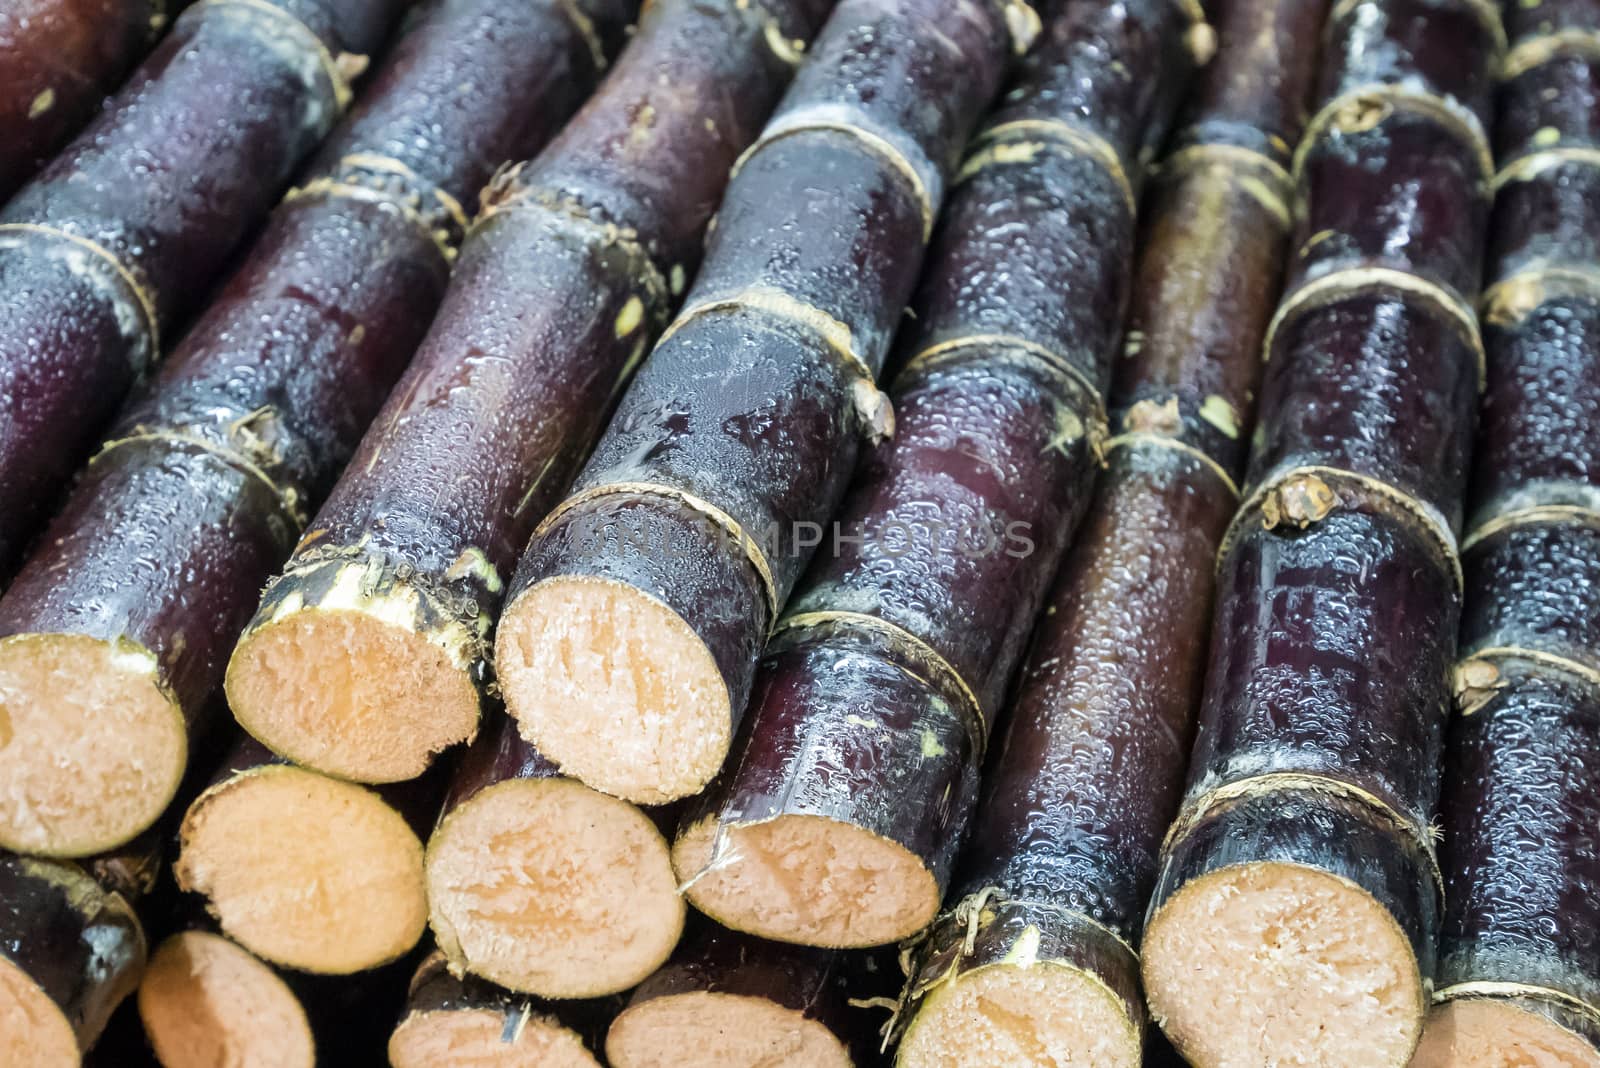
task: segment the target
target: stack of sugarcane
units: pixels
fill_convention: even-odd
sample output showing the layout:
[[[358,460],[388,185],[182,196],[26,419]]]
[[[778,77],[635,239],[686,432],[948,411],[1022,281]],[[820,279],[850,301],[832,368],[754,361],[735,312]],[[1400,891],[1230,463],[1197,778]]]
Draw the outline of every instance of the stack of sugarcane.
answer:
[[[478,0],[390,0],[22,0],[0,16],[1,195],[0,310],[0,1020],[0,1064],[432,1068],[849,1068],[978,1066],[1136,1068],[1178,1056],[1145,1036],[1147,1018],[1203,1067],[1600,1068],[1600,616],[1600,272],[1599,0],[1511,0],[1505,29],[1490,0],[1080,0],[1036,10],[1019,0]],[[1485,382],[1476,476],[1459,549],[1473,417]],[[87,114],[146,46],[155,51],[91,122]],[[1473,308],[1487,246],[1486,340]],[[1432,823],[1444,763],[1444,841]]]
[[[1151,1011],[1181,1052],[1200,1065],[1406,1065],[1419,1038],[1434,964],[1442,888],[1433,821],[1461,597],[1457,533],[1484,353],[1473,308],[1480,274],[1493,168],[1485,129],[1503,41],[1498,12],[1479,0],[1356,0],[1335,4],[1327,26],[1316,110],[1294,159],[1302,213],[1286,291],[1264,342],[1265,380],[1247,493],[1221,548],[1210,660],[1186,796],[1167,835],[1142,946],[1142,972]]]

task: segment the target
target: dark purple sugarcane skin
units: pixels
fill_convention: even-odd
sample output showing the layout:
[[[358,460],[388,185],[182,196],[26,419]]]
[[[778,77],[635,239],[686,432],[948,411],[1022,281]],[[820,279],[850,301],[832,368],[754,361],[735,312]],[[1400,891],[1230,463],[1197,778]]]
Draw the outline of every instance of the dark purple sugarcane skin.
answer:
[[[932,982],[954,964],[972,968],[1007,959],[1026,922],[1043,934],[1038,957],[1086,970],[1112,987],[1132,1020],[1143,1019],[1136,960],[1119,942],[1136,945],[1163,835],[1177,809],[1204,665],[1202,636],[1209,624],[1215,554],[1237,499],[1226,479],[1200,457],[1168,447],[1160,438],[1176,438],[1238,477],[1260,368],[1260,345],[1275,303],[1289,240],[1289,222],[1260,195],[1290,197],[1271,165],[1285,166],[1301,126],[1325,4],[1322,0],[1282,4],[1228,3],[1212,11],[1223,46],[1191,91],[1183,122],[1148,200],[1124,357],[1117,365],[1111,398],[1113,430],[1142,433],[1112,446],[1092,509],[1064,563],[1037,629],[957,874],[952,899],[995,887],[995,922],[982,928],[970,954],[962,953],[960,916],[948,913],[934,933],[920,975]],[[1234,415],[1232,434],[1205,415],[1220,399]],[[1213,144],[1265,155],[1260,163],[1208,149]],[[1241,44],[1264,40],[1281,45],[1271,52]]]
[[[87,119],[103,95],[111,90],[135,59],[158,38],[171,16],[170,6],[160,0],[29,0],[11,5],[0,16],[0,144],[7,146],[0,158],[0,202],[32,175]]]
[[[1558,277],[1536,285],[1536,307],[1520,292],[1506,309],[1491,300],[1485,323],[1489,382],[1482,402],[1471,498],[1475,526],[1499,507],[1544,503],[1579,503],[1600,485],[1600,296],[1590,284],[1563,288]],[[1538,168],[1514,173],[1498,190],[1490,250],[1490,280],[1497,281],[1549,268],[1589,271],[1600,256],[1600,171],[1589,162],[1545,159]],[[1582,52],[1559,53],[1509,80],[1502,89],[1496,131],[1497,153],[1505,165],[1550,149],[1600,146],[1600,64]],[[1563,29],[1588,12],[1600,24],[1600,5],[1573,2],[1552,15],[1551,29]]]
[[[269,207],[293,169],[330,127],[337,111],[330,82],[309,83],[223,3],[189,11],[90,127],[0,212],[0,223],[49,225],[99,243],[139,278],[164,326],[197,303],[225,258]],[[142,323],[125,332],[104,295],[74,276],[61,260],[16,249],[0,259],[0,566],[10,567],[34,525],[141,368],[154,359]],[[298,0],[288,4],[334,53],[376,46],[399,0]],[[27,237],[35,249],[60,243]]]
[[[985,726],[996,715],[1050,577],[1087,501],[1098,406],[1116,336],[1128,283],[1134,225],[1124,192],[1101,165],[1047,146],[1025,165],[989,165],[966,180],[952,200],[917,298],[917,324],[900,349],[908,354],[973,335],[997,335],[1053,351],[1080,376],[1072,379],[1003,341],[981,344],[947,360],[908,367],[892,390],[896,435],[866,457],[824,549],[789,607],[789,616],[840,611],[876,616],[916,636],[947,662],[971,689],[980,707],[966,710],[964,696],[889,645],[830,626],[774,645],[763,664],[749,723],[734,744],[729,770],[707,794],[701,809],[733,822],[781,813],[818,813],[862,826],[905,846],[925,861],[941,886],[948,879],[962,824],[972,805]],[[1080,72],[1106,55],[1162,55],[1182,70],[1180,15],[1173,5],[1133,6],[1059,21],[1022,84],[990,122],[1001,138],[1007,123],[1086,111],[1131,172],[1150,125],[1163,126],[1172,84],[1130,72],[1086,93]],[[837,671],[833,655],[854,651],[849,672]]]
[[[1191,797],[1262,771],[1327,775],[1360,787],[1421,826],[1432,817],[1460,603],[1449,571],[1439,564],[1440,549],[1415,522],[1369,499],[1332,513],[1303,532],[1282,529],[1241,537],[1219,572],[1210,666],[1190,770]]]
[[[1492,111],[1499,32],[1489,4],[1432,0],[1385,0],[1381,3],[1350,3],[1327,26],[1317,98],[1323,101],[1372,83],[1405,84],[1454,99],[1487,127]]]
[[[1489,203],[1482,162],[1477,154],[1464,151],[1458,130],[1442,125],[1434,116],[1399,109],[1371,128],[1355,132],[1334,129],[1316,140],[1301,156],[1301,189],[1306,205],[1297,237],[1297,252],[1290,267],[1294,285],[1354,266],[1388,268],[1418,275],[1462,295],[1478,289]]]
[[[195,445],[158,437],[115,446],[97,457],[0,604],[0,634],[60,632],[131,641],[158,654],[164,681],[193,723],[210,712],[232,644],[256,607],[260,587],[293,547],[297,520],[244,462],[254,463],[306,505],[322,496],[420,341],[449,278],[449,263],[427,229],[387,204],[314,194],[292,198],[280,208],[247,260],[116,426],[113,438],[176,432],[228,451],[228,458]],[[494,167],[547,141],[596,77],[588,46],[559,4],[527,4],[508,12],[493,0],[445,0],[403,38],[357,109],[330,141],[309,177],[342,176],[340,159],[361,153],[389,155],[458,200],[470,197]],[[591,9],[597,27],[615,37],[627,12],[612,4]]]
[[[1169,144],[1169,154],[1195,144],[1219,144],[1251,149],[1287,167],[1305,119],[1309,92],[1318,72],[1314,49],[1320,40],[1327,7],[1327,0],[1305,0],[1268,4],[1225,1],[1206,5],[1220,44],[1218,55],[1208,64],[1187,95],[1184,115]],[[1233,42],[1258,42],[1247,57]],[[1147,209],[1147,217],[1159,220],[1160,213]]]
[[[1459,524],[1471,446],[1471,413],[1477,395],[1479,376],[1478,358],[1460,323],[1431,304],[1388,290],[1376,289],[1347,295],[1334,302],[1297,311],[1277,331],[1274,357],[1267,364],[1263,387],[1263,417],[1251,461],[1251,480],[1259,485],[1282,471],[1306,464],[1328,466],[1379,479],[1434,507],[1453,528]]]
[[[796,524],[822,522],[841,498],[859,446],[851,400],[856,373],[813,330],[746,304],[689,318],[657,349],[622,402],[575,489],[639,480],[687,489],[730,514],[752,538],[766,541],[778,598],[785,599],[811,554],[796,536]],[[903,174],[856,138],[822,127],[768,140],[746,159],[725,197],[702,271],[686,303],[713,301],[745,287],[774,290],[812,305],[849,328],[853,349],[876,374],[915,280],[926,236],[923,208]],[[934,166],[927,192],[937,207],[943,181],[999,79],[1008,46],[1001,11],[991,2],[958,7],[945,0],[906,0],[890,4],[845,0],[773,120],[805,119],[808,107],[843,107],[912,146]],[[729,571],[750,571],[731,542],[684,549],[706,564],[647,576],[646,588],[694,626],[722,672],[735,722],[742,713],[771,608],[761,596],[715,605],[703,576],[720,588],[750,585]],[[633,557],[555,552],[549,544],[536,544],[513,584],[513,593],[560,573],[598,574],[623,579],[639,570]],[[640,529],[682,524],[682,507],[661,498],[638,498],[612,522]]]
[[[670,309],[668,296],[648,284],[650,274],[694,269],[702,234],[728,170],[775,100],[789,70],[764,41],[765,11],[670,0],[649,7],[636,36],[602,89],[543,155],[497,187],[490,199],[507,205],[484,218],[465,246],[453,286],[429,336],[314,525],[331,547],[348,547],[366,539],[365,553],[408,563],[443,589],[446,571],[467,549],[480,549],[502,575],[510,571],[535,524],[561,494],[598,430],[629,361],[643,354]],[[486,583],[470,578],[451,581],[449,593],[464,616],[492,611],[500,598]],[[804,39],[817,15],[810,4],[773,4],[784,33]],[[647,256],[642,259],[605,237],[606,224],[636,232]],[[576,205],[593,220],[579,227],[558,203],[546,208],[540,198]],[[618,325],[629,301],[645,310],[630,331]]]
[[[71,880],[82,876],[69,863],[34,860],[0,852],[0,954],[25,972],[64,1013],[84,1049],[91,1045],[122,998],[135,988],[145,957],[144,936],[133,913],[105,909],[102,900],[73,901]]]
[[[1526,39],[1567,29],[1586,30],[1600,30],[1600,9],[1590,0],[1544,0],[1538,5],[1510,4],[1503,7],[1503,18],[1510,43],[1514,46]]]
[[[1171,450],[1129,447],[1112,452],[1095,505],[1065,563],[1008,718],[1002,747],[991,767],[956,887],[958,894],[998,885],[1007,896],[1048,902],[1085,914],[1135,944],[1155,872],[1160,841],[1177,808],[1203,668],[1201,636],[1210,624],[1210,583],[1194,581],[1208,574],[1235,501],[1231,493],[1194,458]]]
[[[835,519],[842,531],[837,547],[819,557],[803,588],[791,601],[789,615],[833,611],[861,612],[893,623],[931,645],[973,689],[986,719],[995,717],[1056,564],[1085,509],[1095,471],[1089,423],[1097,398],[1080,387],[1063,389],[1057,374],[1035,361],[1008,360],[986,353],[987,358],[916,369],[900,378],[892,394],[897,421],[895,438],[865,456],[849,498]],[[1132,249],[1111,247],[1103,272],[1119,275],[1124,286]],[[826,710],[816,709],[813,718],[833,718]],[[1124,245],[1132,245],[1129,219]]]
[[[1584,495],[1583,487],[1600,487],[1600,327],[1600,294],[1574,293],[1566,296],[1552,295],[1531,312],[1504,323],[1486,319],[1485,339],[1490,356],[1487,388],[1480,409],[1480,423],[1472,483],[1473,527],[1487,519],[1497,504],[1528,494],[1527,504],[1544,497],[1563,499]]]
[[[1453,721],[1445,779],[1443,861],[1449,905],[1442,931],[1439,986],[1492,977],[1552,987],[1594,1004],[1600,1000],[1600,852],[1600,689],[1578,677],[1517,662],[1501,662],[1504,686],[1487,705]]]
[[[1475,543],[1465,555],[1466,604],[1460,633],[1463,655],[1488,647],[1515,647],[1555,654],[1600,671],[1600,527],[1582,523],[1537,523],[1503,528]]]
[[[1395,913],[1429,975],[1433,891],[1424,831],[1434,809],[1460,601],[1449,538],[1459,523],[1478,367],[1470,333],[1430,299],[1386,284],[1292,307],[1275,337],[1263,389],[1262,426],[1250,471],[1260,485],[1299,465],[1328,467],[1387,483],[1436,510],[1450,530],[1440,531],[1419,511],[1346,479],[1328,475],[1334,508],[1301,531],[1291,520],[1268,527],[1259,501],[1235,519],[1236,538],[1221,564],[1209,670],[1189,776],[1188,800],[1199,804],[1212,790],[1265,774],[1308,775],[1349,784],[1373,798],[1371,834],[1389,839],[1392,858],[1368,863],[1346,849],[1309,848],[1301,858],[1357,880]],[[1463,175],[1475,166],[1488,191],[1471,126],[1434,118],[1443,139],[1401,134],[1430,113],[1386,105],[1349,131],[1335,122],[1303,156],[1312,202],[1290,285],[1335,266],[1369,266],[1372,255],[1403,247],[1385,266],[1446,285],[1465,301],[1474,300],[1484,217],[1454,200],[1435,200],[1419,180],[1439,181],[1438,157],[1453,156]],[[1472,6],[1418,3],[1354,6],[1329,28],[1332,51],[1320,82],[1325,95],[1376,82],[1423,87],[1484,118],[1496,37]],[[1186,879],[1218,866],[1219,849],[1241,862],[1291,855],[1289,828],[1278,827],[1258,838],[1259,856],[1223,838],[1204,848],[1195,842],[1258,802],[1230,802],[1174,840],[1155,894],[1154,910]],[[1370,171],[1316,179],[1318,160],[1349,151],[1373,158]],[[1435,36],[1458,41],[1444,63],[1430,45]],[[1409,870],[1412,891],[1383,872],[1381,864]],[[1277,804],[1296,794],[1288,787],[1263,794]],[[1348,228],[1313,240],[1318,225]]]

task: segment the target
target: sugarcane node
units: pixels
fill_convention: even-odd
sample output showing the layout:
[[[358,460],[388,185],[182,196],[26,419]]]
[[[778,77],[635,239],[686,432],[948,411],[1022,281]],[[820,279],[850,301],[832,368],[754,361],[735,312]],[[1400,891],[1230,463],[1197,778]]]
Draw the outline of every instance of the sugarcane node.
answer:
[[[1183,431],[1183,420],[1178,397],[1174,395],[1164,400],[1145,398],[1131,405],[1123,417],[1123,432],[1170,436],[1176,436]]]
[[[317,1061],[314,1036],[306,1012],[297,996],[273,969],[224,937],[199,929],[172,934],[155,951],[137,993],[138,1010],[146,1033],[163,1068],[215,1068],[220,1064],[270,1065],[274,1068],[313,1068]]]
[[[1263,362],[1273,359],[1279,337],[1284,334],[1286,325],[1302,314],[1354,297],[1370,293],[1393,294],[1402,298],[1417,298],[1441,314],[1473,351],[1480,394],[1486,386],[1488,377],[1487,359],[1478,317],[1472,305],[1450,286],[1406,271],[1381,266],[1359,265],[1335,270],[1303,282],[1285,294],[1268,326],[1261,351]],[[1257,433],[1262,432],[1264,426],[1258,422]]]
[[[1514,496],[1480,509],[1473,517],[1474,522],[1461,543],[1461,552],[1465,554],[1480,544],[1504,532],[1526,527],[1573,526],[1600,528],[1600,509],[1589,503],[1524,503],[1526,498]],[[1574,496],[1586,496],[1584,485]],[[1533,499],[1545,497],[1541,493]]]
[[[1272,487],[1260,502],[1261,523],[1266,530],[1273,530],[1286,523],[1303,530],[1324,518],[1344,502],[1332,488],[1316,475],[1305,474],[1294,476]]]
[[[1497,281],[1486,290],[1482,302],[1484,319],[1493,326],[1504,327],[1515,326],[1547,302],[1558,298],[1600,299],[1600,270],[1566,265],[1550,265],[1522,271]]]
[[[1230,472],[1205,451],[1179,438],[1160,432],[1129,431],[1098,441],[1095,446],[1097,461],[1102,468],[1110,463],[1110,453],[1120,449],[1158,449],[1180,454],[1195,462],[1220,484],[1229,498],[1237,501],[1241,496],[1240,487]]]
[[[1306,159],[1330,133],[1346,136],[1358,135],[1376,128],[1399,110],[1413,112],[1435,123],[1449,132],[1472,157],[1482,178],[1486,192],[1496,171],[1493,152],[1482,122],[1477,115],[1455,99],[1403,84],[1380,82],[1356,86],[1329,100],[1310,120],[1295,152],[1292,170],[1297,179],[1304,175]]]
[[[854,140],[883,162],[902,179],[922,211],[924,243],[931,235],[936,213],[935,204],[942,193],[943,177],[938,168],[916,148],[894,134],[874,128],[875,124],[864,116],[856,116],[850,108],[822,102],[788,111],[770,123],[735,162],[729,179],[736,178],[750,159],[779,140],[811,134],[838,134]],[[684,315],[680,315],[674,326],[682,323]],[[787,295],[773,289],[774,294]]]
[[[960,184],[990,166],[1033,162],[1041,151],[1054,151],[1069,156],[1094,160],[1116,184],[1131,213],[1137,211],[1137,191],[1121,156],[1104,135],[1068,118],[1048,117],[1026,117],[989,125],[976,138],[951,184]]]
[[[327,86],[307,85],[308,89],[326,88],[338,112],[348,107],[353,97],[352,80],[366,69],[366,57],[341,52],[337,57],[318,34],[291,10],[263,0],[201,0],[185,13],[184,18],[201,19],[210,8],[250,20],[253,28],[264,36],[271,34],[278,40],[284,40],[283,33],[315,60]],[[324,128],[331,125],[331,117],[323,123]]]
[[[1503,157],[1500,169],[1496,172],[1491,184],[1492,191],[1498,194],[1503,189],[1516,183],[1533,181],[1558,168],[1573,167],[1593,169],[1600,168],[1600,148],[1588,145],[1560,145],[1553,147],[1537,147],[1509,159]],[[1577,273],[1593,269],[1568,264],[1557,266],[1553,270],[1565,270]]]
[[[1479,658],[1473,658],[1458,663],[1453,672],[1453,692],[1458,712],[1464,716],[1471,715],[1485,707],[1506,684],[1497,665],[1490,660]]]
[[[561,775],[501,780],[481,789],[446,813],[428,842],[426,872],[431,927],[452,971],[479,975],[512,991],[552,998],[596,997],[629,989],[662,965],[680,938],[686,914],[665,841],[654,822],[633,806]]]
[[[447,262],[453,262],[470,223],[461,204],[442,188],[423,179],[400,160],[374,153],[353,153],[340,159],[334,169],[290,190],[284,201],[315,197],[346,197],[389,204],[426,234],[434,243]]]
[[[136,269],[128,265],[110,249],[75,232],[41,223],[21,222],[0,223],[0,248],[24,244],[29,239],[41,240],[47,244],[61,244],[89,253],[92,261],[111,269],[112,303],[118,306],[119,323],[127,312],[143,324],[143,335],[128,355],[135,375],[141,374],[161,356],[160,325],[156,298],[147,281],[141,278]],[[44,255],[61,254],[52,250]]]
[[[90,466],[107,462],[117,450],[152,445],[199,451],[214,456],[225,464],[259,482],[275,499],[288,537],[292,539],[307,521],[303,491],[290,482],[277,478],[274,472],[283,468],[277,455],[264,455],[260,448],[250,448],[250,437],[244,436],[246,448],[239,448],[241,436],[228,429],[222,435],[225,443],[219,443],[209,427],[199,426],[160,427],[141,425],[131,428],[130,432],[105,443],[88,461]]]
[[[399,812],[371,790],[290,765],[268,764],[241,771],[208,788],[188,807],[179,830],[180,850],[173,870],[179,889],[200,894],[225,934],[268,962],[318,974],[350,974],[395,961],[415,945],[427,923],[422,844]],[[318,833],[284,837],[279,831],[286,824],[318,828]]]
[[[1555,31],[1526,37],[1516,42],[1505,55],[1498,73],[1501,81],[1511,81],[1546,63],[1568,57],[1592,60],[1600,59],[1600,33],[1593,29],[1565,27]]]

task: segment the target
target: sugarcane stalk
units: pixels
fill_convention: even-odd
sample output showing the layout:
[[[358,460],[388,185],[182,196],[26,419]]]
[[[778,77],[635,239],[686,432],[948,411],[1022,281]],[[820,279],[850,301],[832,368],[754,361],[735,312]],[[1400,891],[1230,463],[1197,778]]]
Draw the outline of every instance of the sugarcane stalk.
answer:
[[[0,843],[41,853],[76,854],[109,848],[149,825],[170,801],[192,745],[210,728],[227,655],[258,602],[261,586],[288,554],[310,508],[321,498],[420,341],[444,291],[465,216],[461,206],[503,161],[544,144],[580,102],[630,15],[629,4],[607,0],[575,8],[556,0],[505,7],[490,0],[443,0],[414,22],[361,101],[278,211],[246,261],[122,419],[0,604],[0,702],[11,726],[0,749],[0,775],[14,785],[0,802]]]
[[[1600,4],[1572,2],[1505,10],[1511,47],[1503,66],[1496,134],[1497,171],[1488,286],[1482,304],[1488,362],[1464,551],[1465,603],[1441,808],[1446,903],[1431,1011],[1414,1064],[1422,1068],[1481,1062],[1600,1066],[1600,969],[1592,948],[1600,942],[1600,867],[1592,844],[1600,807],[1600,622],[1593,593],[1600,585],[1600,451],[1593,404],[1600,381],[1599,221],[1592,192],[1600,189],[1600,120],[1580,103],[1600,82]]]
[[[1302,125],[1326,6],[1325,0],[1286,0],[1270,4],[1235,2],[1214,7],[1219,49],[1198,80],[1149,195],[1124,349],[1111,389],[1112,436],[1096,497],[1047,603],[980,801],[948,906],[915,954],[902,1017],[901,1066],[955,1065],[981,1050],[1014,1065],[1086,1064],[1138,1066],[1145,1028],[1136,948],[1163,832],[1176,811],[1202,674],[1216,550],[1235,506],[1260,372],[1260,346],[1276,301],[1291,236],[1293,188],[1286,166]]]
[[[0,15],[0,141],[7,149],[0,157],[0,202],[11,195],[87,120],[101,97],[112,89],[136,59],[156,41],[182,5],[182,0],[30,0],[11,4]]]
[[[226,688],[238,720],[274,749],[322,771],[363,781],[393,781],[418,775],[445,747],[470,739],[479,727],[481,684],[486,681],[489,631],[506,575],[534,525],[567,485],[617,392],[675,306],[730,167],[776,98],[824,6],[821,0],[701,4],[674,0],[649,8],[631,45],[594,99],[537,160],[504,173],[489,191],[436,324],[282,575],[271,583],[231,662]]]
[[[428,843],[426,870],[431,927],[453,970],[480,975],[512,990],[549,998],[583,998],[615,993],[636,985],[665,961],[682,935],[685,908],[670,861],[667,840],[676,812],[640,809],[567,777],[521,738],[513,721],[497,710],[457,764],[440,821]]]
[[[1106,435],[1103,400],[1132,272],[1137,186],[1147,151],[1159,143],[1191,60],[1187,42],[1206,35],[1196,9],[1169,1],[1076,5],[1051,24],[1022,81],[974,143],[921,285],[890,399],[896,414],[895,438],[866,457],[837,520],[838,533],[796,594],[763,658],[749,714],[724,773],[686,814],[673,859],[694,905],[734,929],[786,941],[837,947],[877,945],[913,935],[935,917],[973,804],[987,737],[1061,554],[1084,512]]]
[[[400,11],[401,0],[202,0],[183,14],[163,41],[90,125],[0,211],[0,476],[0,575],[12,570],[28,538],[130,385],[152,368],[162,349],[162,332],[195,305],[226,258],[268,210],[298,163],[326,136],[350,95],[350,81]]]
[[[288,764],[242,732],[220,763],[210,783],[185,810],[178,832],[180,847],[173,869],[178,888],[199,895],[225,935],[269,963],[317,974],[346,975],[386,965],[410,951],[422,935],[427,916],[422,841],[435,821],[445,784],[441,774],[373,790]]]
[[[1496,10],[1483,3],[1344,0],[1330,14],[1319,84],[1320,101],[1294,160],[1303,205],[1287,289],[1268,331],[1262,402],[1246,497],[1222,544],[1208,669],[1185,796],[1166,839],[1143,937],[1141,970],[1151,1013],[1185,1057],[1198,1064],[1405,1065],[1417,1044],[1433,965],[1441,889],[1432,828],[1462,591],[1457,538],[1483,352],[1474,309],[1493,168],[1484,128],[1504,36]]]
[[[537,529],[514,578],[496,642],[496,666],[508,708],[529,740],[567,772],[604,791],[641,803],[665,803],[701,790],[720,767],[748,697],[760,647],[814,547],[802,528],[820,523],[840,500],[862,439],[887,436],[893,414],[875,384],[962,145],[999,81],[1009,53],[1030,41],[1038,18],[1018,0],[959,5],[944,0],[848,1],[839,6],[772,122],[741,160],[719,214],[706,261],[682,312],[625,397],[573,491]]]
[[[146,962],[145,936],[137,916],[121,894],[103,888],[87,871],[75,864],[25,857],[0,853],[0,1051],[5,1063],[39,1068],[75,1068],[100,1035],[117,1006],[137,986]]]
[[[878,1063],[879,1026],[885,1018],[899,974],[890,954],[858,954],[781,944],[724,929],[698,918],[671,960],[637,987],[609,1029],[604,1050],[612,1068],[735,1068],[756,1064],[778,1068],[863,1068]]]
[[[600,1049],[606,1029],[620,1006],[620,998],[553,1002],[513,994],[477,978],[452,976],[443,954],[435,952],[424,959],[412,980],[404,1012],[387,1048],[392,1068],[434,1068],[439,1064],[464,1061],[480,1068],[600,1068],[594,1052]]]

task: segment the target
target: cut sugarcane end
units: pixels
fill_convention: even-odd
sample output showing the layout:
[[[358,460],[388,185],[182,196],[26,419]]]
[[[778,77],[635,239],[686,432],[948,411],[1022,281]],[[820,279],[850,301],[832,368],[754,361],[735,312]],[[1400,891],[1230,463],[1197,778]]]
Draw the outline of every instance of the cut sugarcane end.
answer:
[[[168,938],[153,956],[138,993],[138,1008],[147,1036],[164,1068],[216,1068],[219,1064],[269,1068],[315,1068],[315,1043],[302,1004],[273,969],[223,937],[200,931],[186,931]]]
[[[968,1065],[1008,1065],[1017,1068],[1140,1068],[1142,1061],[1142,1028],[1128,1017],[1124,1003],[1102,982],[1082,969],[1049,962],[1036,962],[1027,966],[999,963],[974,969],[938,986],[927,994],[907,1029],[896,1062],[898,1068],[961,1068]]]
[[[134,646],[79,634],[19,634],[0,641],[0,846],[21,853],[49,856],[83,856],[112,849],[129,841],[156,820],[175,794],[187,763],[187,730],[181,710],[160,685],[155,656]]]
[[[642,804],[661,804],[699,792],[719,770],[732,738],[728,690],[710,651],[688,623],[667,606],[634,587],[612,580],[578,576],[543,580],[515,599],[500,619],[496,648],[496,670],[507,706],[525,738],[569,774],[602,791]]]
[[[453,964],[516,991],[552,998],[592,997],[619,992],[638,983],[666,961],[682,932],[686,909],[672,872],[667,844],[654,824],[633,805],[598,792],[572,779],[559,778],[508,780],[486,788],[451,812],[434,833],[427,852],[427,880],[432,926],[441,947]]]
[[[78,1068],[81,1058],[73,1027],[56,1003],[39,987],[29,975],[4,957],[0,955],[0,1063],[38,1068]]]
[[[1499,1000],[1474,998],[1448,1002],[1435,1007],[1429,1016],[1411,1068],[1600,1068],[1600,1053],[1586,1040],[1547,1018]]]
[[[410,1014],[395,1030],[388,1045],[389,1064],[397,1068],[601,1068],[575,1032],[550,1018],[532,1014],[519,1023],[508,1019],[505,1013],[488,1009],[440,1010]]]
[[[229,703],[241,724],[263,744],[305,766],[340,778],[376,783],[403,781],[424,773],[438,753],[473,736],[479,720],[479,698],[471,673],[464,628],[450,623],[436,636],[419,631],[410,623],[417,593],[401,587],[397,592],[368,597],[360,608],[306,608],[268,620],[246,632],[229,665],[226,685]]]
[[[296,767],[269,765],[239,774],[204,793],[187,812],[181,831],[181,850],[175,869],[181,887],[201,893],[226,933],[256,954],[275,963],[322,974],[351,974],[398,958],[416,944],[424,930],[427,916],[422,843],[398,812],[371,790]]]
[[[1263,861],[1219,869],[1188,882],[1152,916],[1144,937],[1142,971],[1151,1013],[1186,1057],[1199,1064],[1273,1064],[1288,1068],[1358,1064],[1378,1068],[1404,1068],[1419,1038],[1425,1001],[1423,984],[1411,945],[1388,910],[1356,884],[1310,866]]]
[[[674,847],[674,864],[694,906],[730,928],[774,940],[835,948],[857,948],[881,945],[912,936],[933,920],[941,900],[935,877],[915,854],[900,845],[853,824],[813,815],[787,815],[759,822],[726,826],[720,842],[714,817],[707,817],[684,829]]]
[[[842,1043],[822,1024],[764,998],[733,994],[698,991],[652,998],[626,1010],[614,1022],[607,1036],[606,1054],[614,1068],[749,1068],[752,1064],[767,1068],[852,1068],[852,1059]]]

